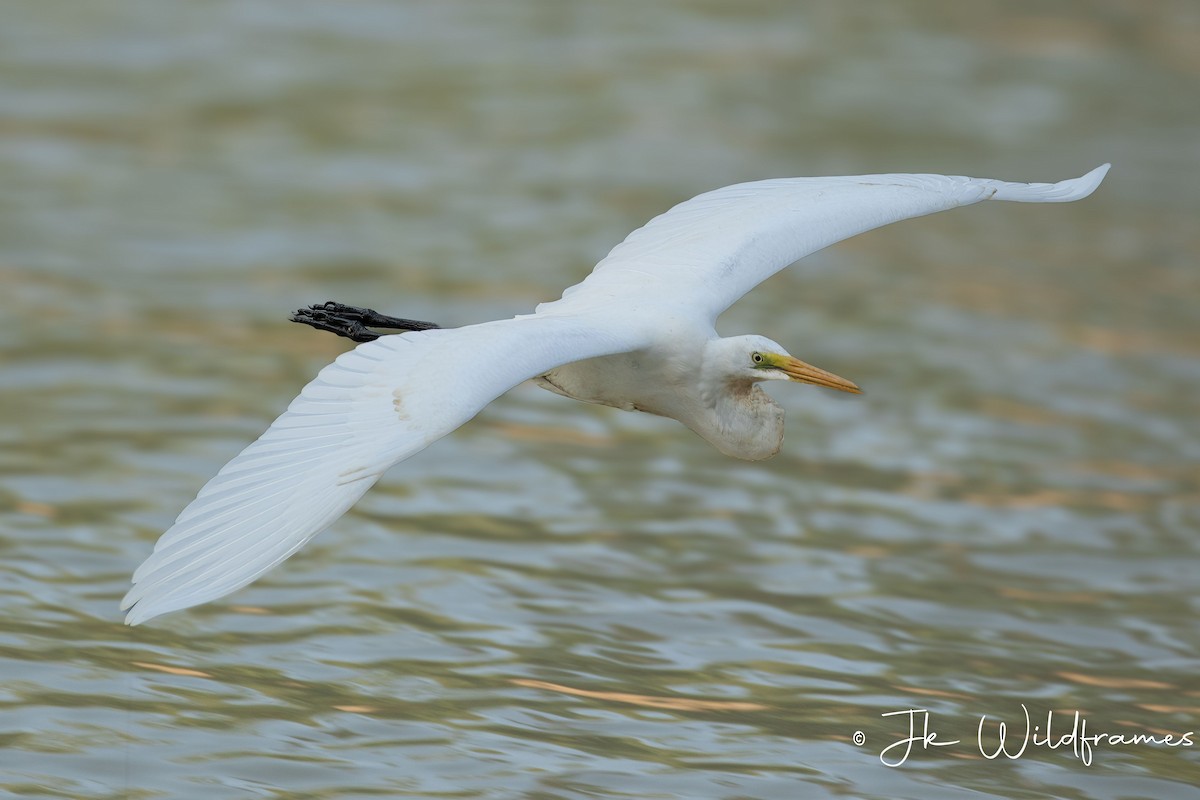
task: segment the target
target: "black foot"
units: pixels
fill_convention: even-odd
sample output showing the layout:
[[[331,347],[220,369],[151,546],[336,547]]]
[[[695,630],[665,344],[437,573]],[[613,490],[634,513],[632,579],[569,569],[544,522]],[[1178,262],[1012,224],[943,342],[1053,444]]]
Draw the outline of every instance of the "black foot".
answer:
[[[417,331],[439,328],[437,324],[428,322],[387,316],[370,309],[355,307],[330,301],[297,310],[290,316],[291,321],[306,324],[318,329],[328,331],[358,342],[366,342],[379,338],[382,334],[370,330],[368,326],[392,330],[409,331]]]

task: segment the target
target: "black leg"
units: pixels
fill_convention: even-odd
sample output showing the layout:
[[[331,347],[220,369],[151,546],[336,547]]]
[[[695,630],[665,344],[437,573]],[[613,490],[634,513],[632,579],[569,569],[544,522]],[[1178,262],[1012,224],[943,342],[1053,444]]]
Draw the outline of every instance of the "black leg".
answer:
[[[394,317],[378,313],[372,309],[350,306],[332,301],[328,301],[322,304],[316,304],[309,308],[314,311],[322,311],[336,316],[363,323],[368,326],[389,329],[406,330],[426,330],[441,327],[435,323]]]
[[[325,330],[358,342],[372,341],[382,335],[369,329],[368,326],[403,331],[417,331],[439,328],[437,324],[428,322],[387,316],[370,309],[355,307],[330,301],[298,310],[291,315],[291,321],[309,325],[320,330]]]

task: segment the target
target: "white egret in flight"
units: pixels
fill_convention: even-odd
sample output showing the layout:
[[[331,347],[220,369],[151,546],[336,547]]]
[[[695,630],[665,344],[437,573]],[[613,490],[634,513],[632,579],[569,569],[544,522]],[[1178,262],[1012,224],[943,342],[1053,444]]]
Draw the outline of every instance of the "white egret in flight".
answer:
[[[346,512],[391,465],[408,458],[467,422],[498,396],[526,380],[574,399],[675,418],[726,454],[743,459],[766,459],[780,450],[784,413],[756,384],[768,380],[788,380],[857,393],[856,384],[792,357],[782,346],[760,335],[719,338],[713,324],[723,311],[766,278],[808,254],[849,237],[886,224],[991,199],[1024,202],[1069,202],[1091,195],[1109,169],[1107,163],[1082,177],[1053,184],[1029,184],[927,174],[897,174],[764,180],[717,189],[681,203],[629,235],[579,284],[527,315],[452,329],[394,320],[406,332],[368,340],[321,370],[263,435],[222,468],[183,511],[136,572],[123,604],[130,625],[227,595],[272,569]],[[331,304],[322,319],[301,320],[354,337],[357,323],[390,320]]]

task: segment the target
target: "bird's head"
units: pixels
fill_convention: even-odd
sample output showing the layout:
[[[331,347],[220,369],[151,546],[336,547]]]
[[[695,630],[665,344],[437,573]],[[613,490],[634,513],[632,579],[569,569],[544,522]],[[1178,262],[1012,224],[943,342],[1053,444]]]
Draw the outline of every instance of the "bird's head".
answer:
[[[720,340],[722,370],[731,381],[757,382],[767,380],[787,380],[815,385],[856,394],[861,393],[861,389],[850,381],[793,357],[779,344],[765,337],[756,335],[747,335]]]

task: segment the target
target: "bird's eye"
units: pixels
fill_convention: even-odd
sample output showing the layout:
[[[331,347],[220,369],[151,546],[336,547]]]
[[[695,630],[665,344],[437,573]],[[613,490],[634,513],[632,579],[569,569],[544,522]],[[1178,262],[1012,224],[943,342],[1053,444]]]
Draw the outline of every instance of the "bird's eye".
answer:
[[[757,365],[764,363],[764,358],[762,354],[758,352],[752,352],[751,356],[753,363]]]

